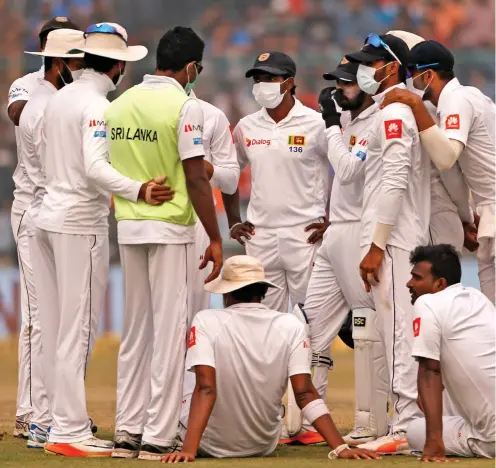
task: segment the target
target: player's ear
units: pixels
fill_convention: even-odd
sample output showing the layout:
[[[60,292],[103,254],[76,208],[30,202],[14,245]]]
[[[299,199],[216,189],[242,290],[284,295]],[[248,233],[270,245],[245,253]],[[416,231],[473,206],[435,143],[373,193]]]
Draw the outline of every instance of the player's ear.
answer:
[[[438,292],[442,291],[448,287],[447,280],[444,278],[438,278],[440,279],[436,279],[434,285],[434,291],[432,292]]]

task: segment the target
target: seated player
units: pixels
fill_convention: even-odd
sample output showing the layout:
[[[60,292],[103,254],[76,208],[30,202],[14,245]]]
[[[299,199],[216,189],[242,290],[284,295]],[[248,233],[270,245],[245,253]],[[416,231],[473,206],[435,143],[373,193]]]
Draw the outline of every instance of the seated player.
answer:
[[[414,309],[413,331],[414,337],[412,354],[419,361],[418,381],[419,405],[425,416],[411,422],[407,430],[408,443],[413,451],[423,451],[422,461],[445,461],[446,456],[495,458],[495,321],[496,311],[489,299],[476,289],[464,287],[461,283],[461,264],[455,249],[452,245],[442,245],[419,247],[411,253],[412,276],[407,285],[411,292]],[[447,392],[452,408],[443,408],[443,389]]]
[[[367,459],[380,458],[375,453],[350,447],[344,443],[331,418],[324,402],[319,396],[312,383],[310,369],[310,350],[305,323],[294,315],[275,311],[261,304],[268,288],[277,286],[265,280],[264,270],[259,260],[249,256],[235,256],[226,261],[221,277],[205,286],[210,293],[223,294],[225,309],[200,311],[195,317],[190,331],[186,364],[189,371],[196,373],[196,383],[193,393],[183,397],[180,433],[184,444],[181,452],[166,455],[162,460],[169,463],[194,461],[197,455],[217,458],[232,457],[260,457],[270,455],[277,447],[281,432],[284,412],[281,402],[290,376],[297,402],[304,416],[324,438],[331,448],[329,458]]]

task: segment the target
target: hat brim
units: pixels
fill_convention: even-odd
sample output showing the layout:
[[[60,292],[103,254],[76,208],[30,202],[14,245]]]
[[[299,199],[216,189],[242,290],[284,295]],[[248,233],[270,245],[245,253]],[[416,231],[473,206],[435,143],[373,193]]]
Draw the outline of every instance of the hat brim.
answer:
[[[83,58],[84,56],[84,52],[79,53],[65,54],[58,53],[52,52],[36,52],[24,51],[25,54],[47,57],[60,58]],[[76,50],[80,50],[82,49],[78,49]]]
[[[288,72],[284,70],[273,67],[267,66],[258,66],[260,67],[255,67],[247,71],[245,75],[246,78],[249,78],[253,76],[258,73],[266,73],[271,75],[280,76],[288,75]]]
[[[144,46],[137,45],[139,46],[130,46],[123,50],[113,49],[97,48],[85,47],[81,49],[83,52],[94,55],[112,59],[122,61],[129,62],[133,62],[138,61],[144,58],[148,53],[148,49]]]
[[[282,288],[268,281],[250,280],[252,281],[225,281],[222,277],[218,277],[218,278],[209,283],[205,284],[204,289],[205,291],[216,294],[225,294],[242,288],[254,284],[264,284],[271,288],[282,289]]]
[[[338,68],[332,72],[324,73],[322,77],[326,80],[338,80],[352,82],[356,81],[356,75],[349,73],[344,70]]]
[[[382,60],[386,60],[384,57],[368,53],[362,50],[354,53],[348,54],[344,57],[351,62],[360,63],[369,63]]]

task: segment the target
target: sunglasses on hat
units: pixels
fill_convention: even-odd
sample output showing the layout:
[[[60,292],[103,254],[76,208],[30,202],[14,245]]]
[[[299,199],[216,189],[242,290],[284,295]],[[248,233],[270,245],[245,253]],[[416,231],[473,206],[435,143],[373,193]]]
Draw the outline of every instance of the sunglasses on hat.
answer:
[[[381,47],[385,49],[388,53],[390,53],[399,64],[402,65],[401,61],[400,61],[396,55],[386,43],[381,39],[379,35],[375,33],[370,33],[372,34],[369,34],[365,42],[366,45],[369,45],[375,48],[379,48]]]
[[[100,24],[94,24],[88,27],[85,32],[84,36],[85,38],[90,34],[95,33],[110,34],[119,36],[128,46],[128,43],[124,36],[112,25],[105,23]]]

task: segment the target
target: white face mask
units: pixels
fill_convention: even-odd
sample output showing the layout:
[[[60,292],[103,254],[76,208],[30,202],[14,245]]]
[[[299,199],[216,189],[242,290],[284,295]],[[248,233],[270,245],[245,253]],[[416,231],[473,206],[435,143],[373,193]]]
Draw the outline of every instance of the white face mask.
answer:
[[[281,94],[280,87],[282,83],[278,82],[262,82],[258,83],[255,83],[253,87],[253,95],[257,103],[262,107],[269,109],[273,109],[279,106],[282,101],[284,97],[285,93]],[[287,81],[286,79],[283,83]]]
[[[426,85],[424,89],[418,89],[414,86],[413,82],[428,71],[427,69],[426,71],[422,73],[413,79],[414,78],[408,78],[407,81],[407,89],[416,94],[421,98],[423,99],[425,93],[432,81],[432,80]]]
[[[120,74],[119,77],[116,82],[115,85],[117,87],[120,85],[126,73],[126,69],[125,68],[121,68],[120,64],[119,66],[119,70]]]
[[[74,81],[78,80],[82,75],[84,71],[84,68],[80,68],[82,69],[75,70],[71,70],[71,73]]]
[[[361,64],[359,66],[357,72],[357,82],[360,89],[366,93],[371,95],[375,95],[379,88],[381,83],[391,75],[387,75],[384,79],[379,82],[375,81],[375,75],[376,71],[380,70],[388,65],[393,62],[390,62],[377,69]]]

